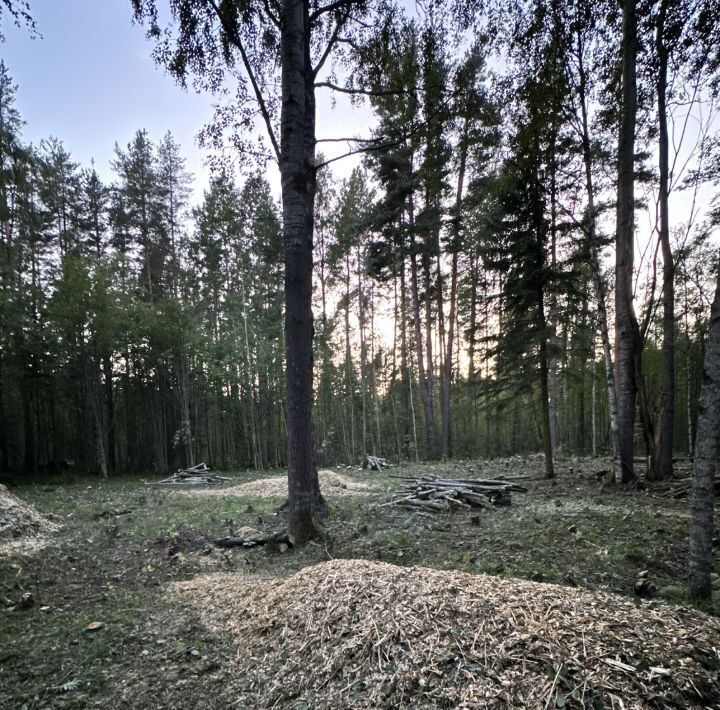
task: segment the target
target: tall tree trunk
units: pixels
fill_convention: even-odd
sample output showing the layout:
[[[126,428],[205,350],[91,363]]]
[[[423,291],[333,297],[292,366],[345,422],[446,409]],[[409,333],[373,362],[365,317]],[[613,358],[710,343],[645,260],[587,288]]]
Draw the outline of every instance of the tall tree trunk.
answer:
[[[660,440],[657,465],[652,467],[656,478],[669,478],[672,474],[672,461],[674,438],[675,394],[675,324],[674,263],[670,240],[669,213],[669,143],[667,119],[667,87],[668,51],[665,42],[665,20],[669,0],[661,0],[657,24],[656,40],[659,68],[657,87],[659,131],[659,198],[660,216],[659,235],[663,257],[663,386],[659,427]]]
[[[417,257],[415,253],[414,222],[411,203],[410,211],[411,247],[410,263],[411,267],[411,283],[413,318],[418,366],[418,376],[425,419],[427,453],[430,458],[434,455],[435,447],[435,430],[434,411],[432,397],[431,377],[428,373],[432,368],[432,362],[425,363],[425,349],[423,343],[422,324],[420,310]]]
[[[263,461],[259,438],[259,430],[255,408],[255,379],[253,371],[253,365],[249,340],[249,331],[247,311],[247,302],[244,282],[243,277],[241,281],[242,314],[244,338],[244,345],[246,365],[246,381],[248,392],[248,408],[250,422],[253,463],[256,470],[263,470]]]
[[[635,132],[637,101],[636,72],[637,39],[636,0],[623,0],[622,74],[622,104],[618,151],[617,214],[616,229],[616,291],[615,295],[616,313],[616,350],[618,427],[620,474],[618,483],[626,483],[634,479],[634,431],[638,366],[639,330],[633,303],[634,229],[634,170]]]
[[[187,356],[181,351],[176,354],[175,360],[176,364],[176,374],[180,408],[181,432],[186,465],[190,467],[194,466],[192,431],[190,412],[190,377],[187,364]]]
[[[288,457],[288,518],[289,532],[298,543],[317,535],[315,515],[326,511],[326,504],[320,492],[315,456],[312,413],[313,381],[312,249],[315,187],[315,108],[314,81],[310,52],[309,1],[282,0],[280,15],[282,86],[280,167],[283,208],[283,230],[285,277],[285,321]]]
[[[346,255],[345,264],[346,269],[345,278],[345,315],[344,319],[345,325],[345,365],[346,397],[349,414],[349,435],[348,439],[350,447],[348,459],[348,463],[354,463],[355,457],[357,453],[355,435],[355,420],[352,351],[350,333],[351,278],[350,267],[350,252],[348,251]]]
[[[457,315],[458,251],[460,247],[461,221],[461,208],[467,156],[468,119],[465,118],[460,144],[460,161],[459,165],[453,229],[453,247],[451,263],[448,328],[441,394],[441,416],[442,420],[441,443],[441,452],[444,460],[450,455],[451,388],[452,377],[453,352]]]
[[[620,462],[620,445],[615,374],[607,314],[606,293],[601,271],[597,233],[597,216],[592,167],[592,153],[590,139],[586,89],[586,76],[581,47],[578,52],[579,79],[578,95],[581,112],[582,135],[581,135],[588,207],[588,224],[586,233],[597,308],[597,325],[600,333],[606,377],[606,388],[611,435],[611,441],[613,452],[613,477],[616,482],[622,481],[622,468]]]
[[[592,333],[592,345],[591,354],[592,360],[591,409],[592,448],[592,457],[597,456],[597,373],[595,332]]]
[[[9,471],[9,448],[8,444],[9,434],[7,430],[4,401],[5,401],[4,395],[5,389],[4,360],[0,355],[0,421],[3,425],[0,429],[0,473],[4,473]],[[0,224],[0,232],[2,229],[3,224]]]
[[[688,313],[687,286],[687,282],[685,279],[684,286],[684,297],[685,347],[686,390],[686,406],[687,412],[686,416],[687,422],[687,451],[689,456],[693,456],[694,442],[692,420],[692,390],[691,367],[690,342],[690,335]]]
[[[710,328],[705,353],[702,384],[695,450],[689,549],[689,588],[692,598],[698,600],[709,600],[711,596],[712,548],[714,504],[714,482],[719,457],[718,440],[720,429],[720,276],[719,272],[711,313]]]
[[[102,408],[103,392],[102,374],[99,357],[96,348],[93,356],[88,358],[88,364],[87,391],[91,407],[95,437],[95,450],[96,458],[103,479],[108,479],[108,471],[106,447],[106,439],[103,424]]]
[[[22,397],[24,418],[24,470],[33,474],[37,474],[38,468],[37,443],[36,438],[35,414],[33,408],[32,385],[32,373],[26,373],[23,379]]]
[[[551,430],[549,398],[549,381],[548,334],[549,330],[545,315],[544,304],[544,293],[542,287],[538,287],[538,327],[540,332],[539,355],[541,410],[542,433],[545,464],[545,478],[550,479],[555,477],[553,458],[553,448],[551,436]],[[538,271],[542,268],[541,260],[538,261]],[[540,247],[537,254],[541,254]]]
[[[435,410],[435,384],[432,327],[432,290],[431,255],[426,244],[421,257],[421,262],[423,277],[423,285],[425,293],[424,304],[425,346],[426,365],[424,379],[421,384],[424,391],[424,401],[425,411],[428,423],[428,429],[431,434],[428,443],[428,456],[432,459],[436,458],[437,452]]]
[[[115,415],[112,364],[112,360],[110,355],[106,355],[103,359],[104,387],[105,387],[105,402],[107,414],[107,447],[108,469],[109,473],[114,473],[117,467]]]
[[[411,424],[413,435],[413,444],[415,448],[415,454],[417,458],[417,445],[416,426],[412,396],[412,389],[413,385],[407,339],[407,314],[405,261],[404,256],[399,259],[400,287],[399,302],[401,345],[401,373],[403,410],[406,414],[403,418],[403,449],[405,457],[409,459],[409,429],[407,421],[407,413],[411,415]]]
[[[557,297],[554,291],[550,294],[549,311],[548,315],[549,337],[548,341],[549,349],[549,391],[548,406],[550,426],[550,439],[553,452],[557,450],[559,438],[558,423],[558,352],[560,348],[558,343],[557,326],[558,316]],[[554,131],[549,146],[550,157],[550,196],[551,214],[550,229],[551,243],[550,247],[551,269],[555,270],[557,266],[557,168],[556,163],[557,137]]]
[[[363,459],[369,452],[367,443],[368,425],[368,371],[366,332],[365,297],[363,283],[363,257],[361,248],[358,244],[356,254],[358,319],[360,346],[360,369],[361,391],[361,412],[362,416],[361,429],[361,438],[362,444],[361,455]]]

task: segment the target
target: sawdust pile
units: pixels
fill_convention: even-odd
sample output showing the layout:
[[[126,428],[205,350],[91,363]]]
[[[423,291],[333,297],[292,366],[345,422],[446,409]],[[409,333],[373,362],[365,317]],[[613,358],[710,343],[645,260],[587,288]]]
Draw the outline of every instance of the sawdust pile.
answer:
[[[0,553],[6,553],[16,549],[21,549],[25,546],[33,547],[33,542],[58,529],[58,525],[44,517],[31,505],[23,501],[8,490],[6,486],[0,484]]]
[[[201,578],[178,585],[184,597],[200,603],[207,625],[233,634],[237,645],[237,700],[240,707],[317,708],[653,708],[720,707],[720,621],[698,613],[658,604],[638,606],[623,597],[525,581],[356,560],[336,560],[305,569],[284,580],[252,584],[247,576],[226,574]]]
[[[284,498],[288,496],[287,476],[278,476],[269,478],[259,479],[242,484],[220,489],[216,488],[195,488],[181,491],[186,495],[205,497],[243,496]],[[322,470],[318,472],[321,491],[327,497],[364,495],[373,490],[372,486],[337,473],[331,470]]]

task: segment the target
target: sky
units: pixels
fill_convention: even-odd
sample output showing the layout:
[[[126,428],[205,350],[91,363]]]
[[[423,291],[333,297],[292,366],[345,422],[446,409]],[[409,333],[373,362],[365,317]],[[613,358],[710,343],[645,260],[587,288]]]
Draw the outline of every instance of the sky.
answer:
[[[15,27],[5,16],[2,23],[6,41],[0,47],[0,53],[18,87],[16,103],[26,123],[23,135],[26,141],[36,143],[50,135],[61,139],[75,161],[87,167],[94,158],[100,176],[109,180],[112,175],[110,164],[116,142],[124,147],[139,128],[146,128],[153,140],[158,141],[169,129],[183,148],[189,169],[205,184],[207,179],[202,156],[195,146],[195,136],[212,113],[212,97],[183,91],[151,58],[152,44],[145,39],[143,28],[132,24],[130,0],[30,0],[31,10],[41,37],[33,38],[25,27]]]
[[[152,140],[158,141],[169,129],[182,147],[190,171],[196,176],[194,201],[199,203],[210,173],[204,164],[205,153],[196,146],[196,135],[213,114],[213,96],[183,90],[152,58],[153,43],[146,39],[144,29],[133,24],[130,0],[28,0],[41,37],[33,38],[27,28],[14,26],[5,13],[1,22],[6,41],[0,45],[0,55],[18,87],[17,98],[18,107],[25,121],[24,140],[37,144],[49,135],[61,139],[76,162],[88,167],[93,158],[99,173],[108,182],[115,178],[110,166],[116,141],[124,148],[138,129],[146,128]],[[368,108],[352,108],[340,95],[334,108],[327,90],[318,90],[318,138],[345,136],[367,136],[373,119]],[[686,220],[690,211],[691,197],[687,192],[673,195],[673,217],[676,223]],[[344,177],[360,159],[356,158],[333,163],[333,172]],[[328,157],[346,151],[349,147],[341,142],[319,145]],[[275,193],[279,198],[279,181],[276,169],[271,165],[267,176]],[[639,215],[638,229],[641,236],[653,228],[645,222],[654,216]],[[707,205],[711,195],[708,185],[700,195],[700,204]]]
[[[196,146],[196,135],[213,114],[213,96],[183,90],[152,58],[153,44],[145,38],[145,29],[133,24],[130,0],[28,0],[41,37],[32,38],[27,28],[14,26],[6,15],[1,19],[6,41],[0,45],[0,53],[17,87],[17,105],[26,124],[23,134],[25,141],[37,144],[49,135],[61,139],[75,161],[87,167],[94,158],[98,173],[107,181],[114,179],[111,167],[115,142],[124,148],[137,130],[144,128],[156,143],[169,129],[182,147],[189,170],[197,177],[194,198],[198,202],[208,181],[209,171],[204,165],[205,153]],[[369,110],[351,110],[342,106],[332,110],[328,95],[318,97],[318,138],[366,134],[370,118]],[[340,175],[350,170],[357,160],[334,163]],[[279,184],[276,170],[270,166],[268,177],[277,195]],[[341,151],[347,147],[340,143],[333,148]]]

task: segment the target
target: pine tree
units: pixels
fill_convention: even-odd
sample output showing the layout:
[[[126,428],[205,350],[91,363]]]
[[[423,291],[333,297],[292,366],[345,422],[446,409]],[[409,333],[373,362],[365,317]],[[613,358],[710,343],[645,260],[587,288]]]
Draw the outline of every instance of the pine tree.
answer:
[[[146,300],[152,303],[163,294],[166,261],[169,250],[169,237],[162,219],[162,205],[156,151],[145,130],[139,130],[124,151],[116,145],[113,167],[120,177],[119,189],[123,203],[124,232],[128,234],[139,249],[140,275],[140,285],[144,290]]]

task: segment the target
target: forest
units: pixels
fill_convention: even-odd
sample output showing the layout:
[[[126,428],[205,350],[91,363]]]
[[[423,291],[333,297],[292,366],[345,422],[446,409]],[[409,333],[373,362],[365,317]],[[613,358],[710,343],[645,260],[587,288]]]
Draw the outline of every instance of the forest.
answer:
[[[720,414],[720,0],[125,0],[128,24],[143,32],[155,70],[185,89],[217,100],[194,146],[138,125],[115,140],[109,165],[77,161],[60,135],[30,141],[22,108],[24,87],[1,55],[6,36],[17,31],[45,41],[33,0],[0,0],[0,479],[0,552],[0,704],[20,708],[593,708],[696,708],[720,706],[720,571],[715,511]],[[200,151],[210,176],[193,175],[187,164]]]
[[[313,267],[315,445],[319,464],[356,463],[370,452],[396,461],[502,455],[540,450],[595,454],[613,449],[602,338],[620,330],[614,269],[620,15],[611,5],[518,6],[507,25],[469,42],[437,8],[419,20],[396,16],[360,49],[368,59],[344,86],[321,82],[337,92],[350,91],[371,105],[375,123],[356,167],[343,173],[318,150]],[[57,137],[26,145],[12,77],[3,63],[0,80],[2,263],[0,378],[0,470],[34,473],[70,466],[84,472],[165,471],[202,460],[222,469],[286,466],[284,365],[282,213],[264,170],[249,167],[243,177],[218,167],[198,204],[190,204],[193,181],[173,135],[151,137],[142,128],[115,144],[114,181],[104,185],[93,165],[79,166]],[[666,451],[692,455],[716,264],[718,208],[711,189],[720,168],[714,107],[717,47],[705,2],[653,4],[638,26],[635,211],[630,272],[636,345],[637,455],[651,456],[650,476],[667,477]]]

